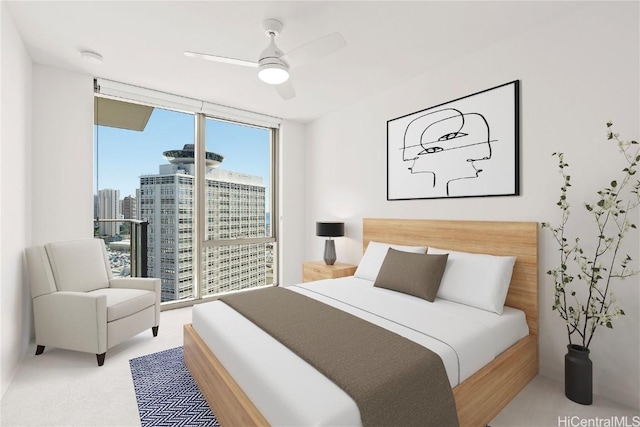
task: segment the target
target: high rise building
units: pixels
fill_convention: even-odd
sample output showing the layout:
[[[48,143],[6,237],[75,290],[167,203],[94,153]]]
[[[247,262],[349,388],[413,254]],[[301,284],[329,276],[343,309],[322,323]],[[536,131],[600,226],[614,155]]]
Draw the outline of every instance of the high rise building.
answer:
[[[140,205],[139,201],[140,201],[141,192],[140,188],[138,188],[134,191],[136,192],[135,196],[136,200],[136,219],[140,219],[141,218],[140,211]]]
[[[123,218],[128,219],[137,219],[138,217],[137,204],[137,200],[135,196],[130,195],[123,198],[122,203],[122,212]]]
[[[98,191],[98,219],[119,219],[121,214],[119,205],[120,199],[120,191],[113,189],[104,189]],[[99,222],[99,229],[100,235],[111,237],[119,234],[119,230],[120,222]]]
[[[170,163],[159,166],[159,174],[140,176],[139,210],[141,219],[149,222],[148,237],[148,275],[162,279],[162,302],[193,297],[195,287],[193,266],[194,216],[194,180],[195,170],[193,145],[188,144],[181,150],[171,150],[164,153]],[[205,238],[218,240],[257,237],[266,237],[265,205],[265,187],[260,177],[217,169],[224,158],[216,153],[207,152],[205,168]],[[203,249],[203,284],[202,291],[205,295],[250,288],[266,285],[266,260],[267,244],[255,244],[215,246]]]

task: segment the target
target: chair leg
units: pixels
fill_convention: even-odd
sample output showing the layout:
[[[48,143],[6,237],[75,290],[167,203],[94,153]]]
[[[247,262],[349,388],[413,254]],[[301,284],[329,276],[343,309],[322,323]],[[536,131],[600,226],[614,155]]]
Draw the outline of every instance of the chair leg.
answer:
[[[152,328],[152,332],[154,337],[157,337],[159,326],[153,326]]]
[[[35,355],[39,355],[43,353],[45,348],[45,346],[39,345],[38,344],[36,350]]]
[[[104,353],[100,354],[96,354],[98,366],[103,366],[106,354],[107,353]]]

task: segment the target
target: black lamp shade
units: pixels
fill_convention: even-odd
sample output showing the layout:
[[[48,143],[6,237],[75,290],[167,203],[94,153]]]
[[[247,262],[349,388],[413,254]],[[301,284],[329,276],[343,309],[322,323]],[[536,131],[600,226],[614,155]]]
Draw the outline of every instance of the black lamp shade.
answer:
[[[329,237],[340,237],[344,236],[344,222],[316,222],[316,236]]]

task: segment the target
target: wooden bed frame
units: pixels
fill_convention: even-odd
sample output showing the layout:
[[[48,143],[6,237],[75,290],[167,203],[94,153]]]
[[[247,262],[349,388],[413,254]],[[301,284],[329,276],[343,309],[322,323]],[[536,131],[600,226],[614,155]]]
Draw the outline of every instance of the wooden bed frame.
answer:
[[[530,334],[512,346],[487,365],[453,389],[459,420],[461,427],[477,427],[486,425],[536,376],[538,369],[538,270],[537,264],[538,224],[533,222],[423,220],[389,219],[364,219],[363,220],[363,246],[366,250],[369,241],[386,242],[391,244],[430,246],[460,251],[500,255],[513,255],[517,257],[505,305],[525,311]],[[230,426],[265,426],[269,424],[194,330],[190,323],[184,326],[184,360],[220,424]]]

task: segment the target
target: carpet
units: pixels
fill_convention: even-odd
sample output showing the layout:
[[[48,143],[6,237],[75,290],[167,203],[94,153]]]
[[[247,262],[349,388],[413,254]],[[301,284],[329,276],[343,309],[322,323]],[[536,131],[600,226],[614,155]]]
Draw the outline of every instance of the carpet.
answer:
[[[136,358],[130,360],[130,366],[142,427],[161,426],[220,426],[184,363],[183,354],[183,347],[170,349]]]

